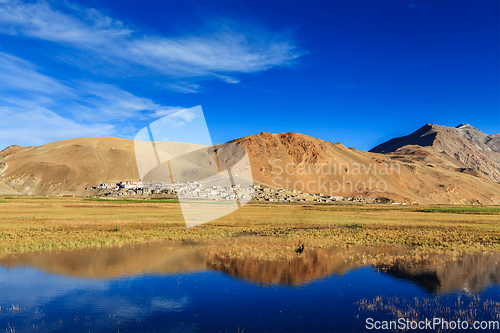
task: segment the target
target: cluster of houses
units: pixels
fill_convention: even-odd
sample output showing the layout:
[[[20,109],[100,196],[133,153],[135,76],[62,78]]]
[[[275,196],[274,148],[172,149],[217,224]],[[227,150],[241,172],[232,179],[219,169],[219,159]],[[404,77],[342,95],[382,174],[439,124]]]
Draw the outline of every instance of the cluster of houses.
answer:
[[[102,183],[101,185],[94,187],[97,189],[107,189],[116,191],[120,189],[134,189],[143,188],[144,186],[142,182],[143,181],[124,181],[126,182],[112,183]]]
[[[104,183],[89,189],[105,190],[103,194],[102,192],[98,195],[111,196],[134,195],[174,195],[180,198],[185,198],[221,200],[252,199],[254,191],[253,186],[246,188],[240,185],[226,186],[215,185],[206,187],[201,183],[195,181],[183,183],[179,182],[167,184],[163,182],[148,182],[144,183],[140,181],[128,181],[116,183]]]
[[[354,198],[348,197],[332,196],[328,196],[321,193],[303,193],[299,191],[293,190],[277,189],[277,190],[267,187],[255,186],[255,190],[254,195],[256,201],[285,202],[309,202],[330,203],[348,201],[352,202],[365,203],[375,203],[375,199]]]
[[[165,191],[168,191],[176,194],[179,199],[185,198],[186,199],[199,199],[222,200],[252,199],[254,193],[253,186],[247,187],[243,187],[240,185],[225,186],[215,185],[205,187],[202,183],[196,182],[189,182],[185,183],[176,183],[165,185],[160,185],[155,188],[153,193],[161,193]]]
[[[109,196],[136,195],[165,195],[176,196],[179,198],[220,200],[253,199],[256,201],[279,202],[312,202],[327,203],[340,202],[375,203],[374,199],[355,198],[324,195],[320,193],[309,194],[300,192],[295,190],[275,189],[268,187],[258,185],[242,186],[237,184],[230,186],[221,186],[217,185],[205,187],[202,183],[197,182],[175,183],[169,183],[157,182],[151,183],[139,181],[125,181],[117,183],[104,183],[92,189],[101,190],[99,195]]]

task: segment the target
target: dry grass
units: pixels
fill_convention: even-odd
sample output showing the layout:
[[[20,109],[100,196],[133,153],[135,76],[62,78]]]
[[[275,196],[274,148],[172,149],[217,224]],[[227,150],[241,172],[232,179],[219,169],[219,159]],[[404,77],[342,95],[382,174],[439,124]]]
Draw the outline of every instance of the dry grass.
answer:
[[[375,313],[379,316],[384,315],[389,316],[388,320],[396,321],[400,318],[406,320],[419,322],[427,319],[432,321],[435,318],[445,318],[446,321],[467,321],[469,329],[472,329],[474,321],[483,321],[487,322],[500,320],[500,303],[489,300],[482,300],[478,295],[472,295],[468,297],[459,294],[455,300],[451,301],[445,297],[425,298],[416,298],[409,300],[404,298],[379,296],[371,300],[362,299],[358,304],[361,312]],[[449,332],[453,331],[448,325],[435,325],[436,332]],[[411,329],[406,330],[396,329],[395,332],[400,332],[411,331]],[[490,329],[485,331],[492,332],[498,330]]]
[[[185,239],[195,241],[220,240],[231,240],[237,237],[252,240],[264,240],[271,243],[270,253],[275,241],[277,247],[282,240],[297,242],[301,239],[308,248],[338,245],[376,245],[397,244],[414,246],[424,251],[500,251],[500,222],[497,215],[476,213],[458,214],[443,212],[423,212],[424,207],[360,206],[289,205],[251,204],[225,217],[194,228],[186,229],[179,205],[175,203],[139,202],[135,201],[125,204],[111,201],[89,201],[79,198],[2,198],[0,205],[0,252],[14,252],[60,248],[72,248],[131,243],[160,239]]]

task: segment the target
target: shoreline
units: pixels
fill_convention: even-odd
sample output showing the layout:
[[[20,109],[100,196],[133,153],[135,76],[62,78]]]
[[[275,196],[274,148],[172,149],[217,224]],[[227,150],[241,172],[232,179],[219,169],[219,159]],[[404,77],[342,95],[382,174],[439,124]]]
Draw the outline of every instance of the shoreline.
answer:
[[[414,247],[423,252],[500,252],[500,206],[458,206],[428,205],[414,206],[334,204],[251,203],[220,219],[192,228],[186,228],[179,205],[175,203],[158,200],[149,201],[104,199],[96,200],[74,197],[70,198],[54,197],[43,198],[31,197],[0,197],[0,254],[57,249],[72,249],[130,244],[158,240],[181,240],[197,242],[228,241],[235,239],[265,240],[270,242],[282,240],[306,243],[309,248],[322,248],[331,246],[364,245],[368,246],[401,245]]]

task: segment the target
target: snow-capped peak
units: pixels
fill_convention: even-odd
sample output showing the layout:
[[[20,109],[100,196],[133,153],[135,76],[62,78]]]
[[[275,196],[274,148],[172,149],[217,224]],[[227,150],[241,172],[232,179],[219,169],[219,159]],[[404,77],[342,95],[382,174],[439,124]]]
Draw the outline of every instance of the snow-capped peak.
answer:
[[[473,127],[469,124],[467,123],[463,123],[459,125],[455,128],[459,129],[463,129]]]

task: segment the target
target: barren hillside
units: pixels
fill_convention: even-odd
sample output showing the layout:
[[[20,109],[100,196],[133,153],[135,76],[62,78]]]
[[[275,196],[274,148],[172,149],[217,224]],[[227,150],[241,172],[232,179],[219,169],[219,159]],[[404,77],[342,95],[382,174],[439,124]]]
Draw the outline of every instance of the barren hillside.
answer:
[[[443,156],[436,156],[431,163],[422,164],[408,158],[401,159],[379,154],[361,151],[351,148],[347,148],[340,143],[333,143],[295,133],[272,134],[262,133],[233,141],[243,145],[247,148],[252,168],[254,180],[284,188],[302,190],[306,192],[320,192],[328,195],[353,197],[357,196],[375,198],[386,197],[396,201],[427,203],[500,203],[500,184],[477,176],[463,164],[461,169],[446,166],[454,159]],[[419,153],[424,156],[429,153],[423,151]]]
[[[447,153],[429,146],[407,145],[395,148],[397,152],[381,154],[348,149],[340,143],[333,143],[295,133],[272,134],[262,133],[238,139],[231,142],[243,145],[247,150],[254,180],[274,186],[314,193],[320,192],[326,195],[373,198],[388,198],[396,202],[443,203],[465,203],[500,204],[500,185],[482,172],[456,159]],[[135,158],[134,141],[107,137],[103,138],[85,138],[51,143],[38,147],[26,147],[12,146],[0,152],[0,188],[4,193],[15,191],[26,194],[39,195],[86,194],[85,188],[105,182],[114,182],[139,179]],[[469,150],[490,147],[494,157],[497,136],[485,138],[475,135],[477,147],[470,143]],[[233,156],[224,152],[226,144],[218,147],[219,158],[224,164],[240,158],[239,153]],[[484,157],[489,159],[493,173],[495,165],[492,159],[481,153]],[[385,152],[390,149],[380,149]]]
[[[110,137],[103,138],[83,138],[51,143],[37,147],[26,147],[12,146],[0,152],[0,176],[3,184],[20,193],[38,195],[82,194],[86,187],[106,182],[115,182],[125,180],[139,180],[135,159],[133,141]]]
[[[500,134],[488,135],[468,124],[461,124],[455,128],[444,126],[427,124],[410,135],[390,140],[377,146],[369,151],[377,153],[383,153],[397,159],[407,159],[417,162],[428,162],[433,165],[438,160],[440,165],[452,169],[460,170],[495,181],[500,183]]]

